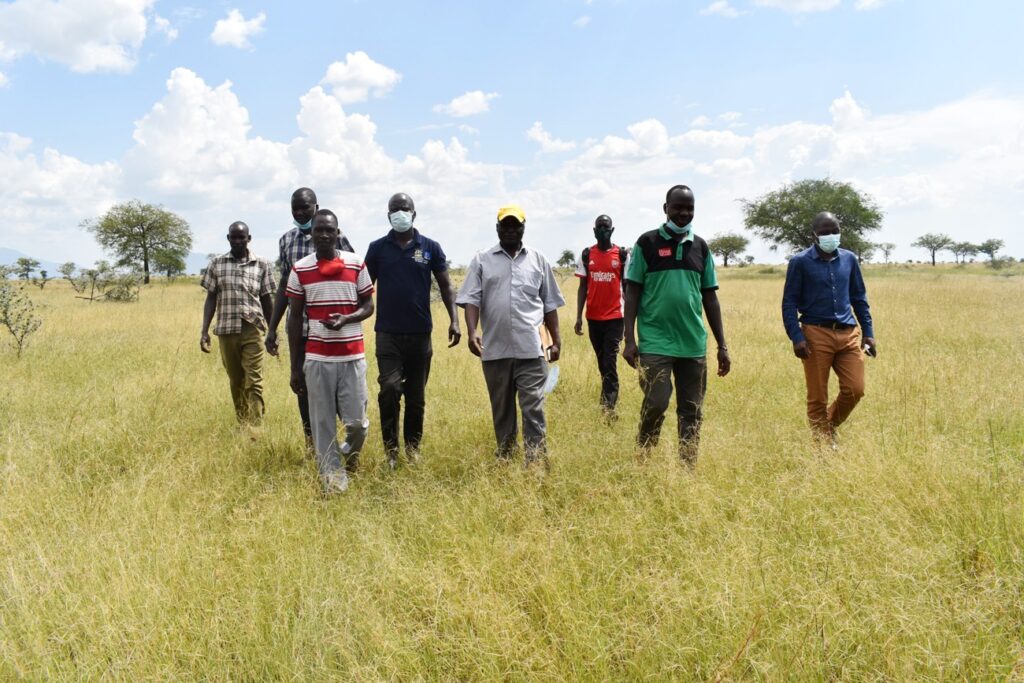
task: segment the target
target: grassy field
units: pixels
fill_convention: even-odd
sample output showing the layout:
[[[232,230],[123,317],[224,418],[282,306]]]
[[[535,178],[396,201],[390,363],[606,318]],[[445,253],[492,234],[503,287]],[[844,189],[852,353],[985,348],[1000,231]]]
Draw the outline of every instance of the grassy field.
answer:
[[[150,285],[137,304],[87,304],[57,282],[31,293],[45,322],[19,361],[8,347],[0,351],[0,679],[417,680],[1024,680],[1024,274],[983,268],[871,267],[866,274],[881,354],[868,362],[868,394],[842,432],[839,453],[815,451],[805,426],[803,376],[778,320],[783,270],[757,267],[720,271],[726,330],[734,362],[731,376],[710,378],[701,458],[695,476],[676,463],[670,438],[644,463],[633,448],[640,398],[635,375],[622,361],[621,420],[609,427],[599,421],[597,369],[588,342],[572,334],[573,307],[564,308],[561,382],[547,405],[553,469],[547,477],[493,462],[489,410],[479,363],[463,345],[447,351],[438,325],[422,465],[385,473],[374,400],[363,470],[347,494],[325,501],[302,443],[285,361],[267,364],[267,424],[256,441],[237,431],[220,357],[197,350],[203,294],[195,282]],[[370,360],[370,391],[376,396],[376,367]],[[574,305],[575,282],[563,286]]]

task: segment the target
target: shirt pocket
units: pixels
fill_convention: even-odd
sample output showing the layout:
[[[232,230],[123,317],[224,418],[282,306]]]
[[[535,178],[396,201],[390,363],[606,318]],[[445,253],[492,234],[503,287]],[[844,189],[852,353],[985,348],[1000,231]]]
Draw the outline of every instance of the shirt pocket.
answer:
[[[520,293],[526,298],[534,298],[538,297],[540,289],[543,283],[544,274],[538,270],[532,269],[517,268],[513,271],[512,278],[512,285],[515,290]]]

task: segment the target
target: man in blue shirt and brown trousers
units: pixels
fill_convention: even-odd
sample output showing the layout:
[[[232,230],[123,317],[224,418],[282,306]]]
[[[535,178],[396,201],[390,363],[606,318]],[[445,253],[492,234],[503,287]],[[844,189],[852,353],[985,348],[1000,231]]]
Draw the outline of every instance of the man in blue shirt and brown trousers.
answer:
[[[877,351],[865,286],[856,256],[850,251],[839,249],[840,227],[838,219],[832,213],[822,212],[814,218],[811,225],[815,242],[811,247],[793,256],[789,261],[782,303],[782,316],[787,334],[792,342],[794,354],[803,361],[807,388],[807,412],[810,425],[814,435],[835,447],[835,430],[848,417],[865,393],[864,354],[875,356]],[[834,369],[839,381],[839,395],[828,406],[828,385],[830,369]],[[863,337],[856,332],[859,323]]]

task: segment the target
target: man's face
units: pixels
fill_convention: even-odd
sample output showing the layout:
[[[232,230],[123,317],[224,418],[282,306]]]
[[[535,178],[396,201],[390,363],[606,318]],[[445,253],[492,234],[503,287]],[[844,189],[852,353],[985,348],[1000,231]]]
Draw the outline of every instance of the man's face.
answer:
[[[321,252],[326,252],[334,249],[339,233],[338,225],[334,218],[328,215],[322,215],[316,217],[313,221],[311,236],[315,248]]]
[[[831,218],[827,218],[819,221],[817,225],[813,229],[813,234],[817,237],[822,235],[839,234],[840,228],[838,221]]]
[[[406,195],[397,195],[389,200],[388,207],[388,214],[394,213],[398,211],[407,211],[411,213],[415,213],[415,208],[412,199]]]
[[[497,224],[497,232],[500,244],[504,247],[514,247],[520,243],[524,234],[525,228],[525,223],[521,223],[518,219],[513,216],[507,216]]]
[[[692,222],[694,215],[694,211],[695,203],[693,194],[682,190],[675,190],[669,195],[668,200],[664,205],[664,211],[668,219],[672,221],[676,226],[683,227]]]
[[[318,208],[318,206],[314,198],[307,194],[297,196],[293,196],[291,202],[291,209],[294,220],[300,224],[304,224],[310,221],[313,217]]]
[[[248,244],[252,240],[248,230],[240,226],[234,225],[229,229],[227,237],[230,246],[230,250],[233,256],[238,257],[244,256],[247,251]]]
[[[595,221],[594,232],[595,237],[599,243],[606,243],[610,242],[614,228],[611,221],[600,220],[596,222]]]

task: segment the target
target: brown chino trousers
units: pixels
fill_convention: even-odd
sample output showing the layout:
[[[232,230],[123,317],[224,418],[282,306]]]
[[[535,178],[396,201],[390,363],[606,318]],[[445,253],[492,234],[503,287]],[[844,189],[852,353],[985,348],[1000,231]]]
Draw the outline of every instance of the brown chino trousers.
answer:
[[[864,358],[858,327],[838,330],[804,324],[802,328],[810,350],[810,357],[803,360],[807,390],[807,415],[812,430],[821,435],[828,435],[848,417],[865,393]],[[829,370],[834,370],[839,381],[839,392],[832,404],[828,405]]]
[[[262,396],[263,364],[263,332],[255,325],[243,320],[241,333],[221,335],[218,337],[222,361],[229,378],[233,403],[239,423],[261,424],[264,413],[264,401]]]

